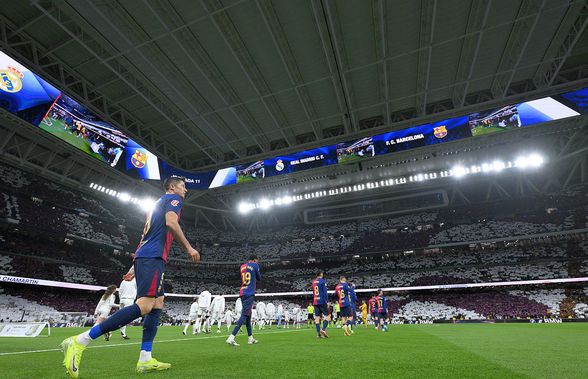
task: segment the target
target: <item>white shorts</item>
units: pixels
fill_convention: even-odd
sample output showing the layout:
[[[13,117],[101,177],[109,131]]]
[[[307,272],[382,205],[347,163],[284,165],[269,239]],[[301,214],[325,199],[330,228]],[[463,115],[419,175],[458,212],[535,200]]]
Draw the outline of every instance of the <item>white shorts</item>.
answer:
[[[107,318],[110,314],[111,308],[109,307],[107,308],[100,308],[97,313],[98,317],[100,317]]]
[[[200,317],[204,316],[205,317],[209,317],[209,310],[205,308],[200,308],[198,311],[198,316]]]
[[[196,313],[190,313],[189,316],[189,321],[196,321],[196,320],[198,316]]]
[[[133,305],[134,303],[134,299],[127,298],[124,298],[120,299],[120,308],[122,308]]]

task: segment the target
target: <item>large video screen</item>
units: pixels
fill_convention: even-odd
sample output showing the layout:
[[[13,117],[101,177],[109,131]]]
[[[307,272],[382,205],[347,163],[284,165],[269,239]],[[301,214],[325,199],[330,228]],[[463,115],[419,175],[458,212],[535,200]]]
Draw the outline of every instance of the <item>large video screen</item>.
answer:
[[[588,88],[582,89],[512,105],[495,108],[428,124],[421,125],[341,143],[209,172],[192,173],[172,167],[67,95],[60,91],[11,57],[0,51],[0,107],[39,128],[66,142],[94,158],[134,178],[159,180],[162,176],[181,175],[186,177],[188,188],[206,189],[248,182],[253,182],[276,175],[287,174],[334,164],[341,164],[357,162],[380,155],[477,136],[481,136],[564,118],[577,116],[588,112]]]
[[[581,114],[563,103],[551,97],[543,98],[522,103],[492,109],[470,114],[468,117],[472,136],[477,136],[495,133],[527,126],[539,123],[571,117],[580,115]]]
[[[39,127],[47,132],[72,145],[89,155],[108,164],[112,167],[115,167],[119,160],[128,141],[128,137],[122,133],[114,129],[109,125],[95,118],[93,114],[74,100],[63,94],[57,101],[40,124]]]
[[[236,184],[237,182],[237,172],[235,167],[231,167],[215,171],[203,172],[198,173],[196,172],[191,172],[178,169],[168,164],[164,161],[161,161],[161,170],[163,174],[163,177],[168,177],[173,175],[185,177],[186,187],[190,189],[207,189]]]
[[[12,58],[0,51],[0,106],[10,112],[75,147],[90,156],[137,179],[160,180],[158,157],[94,114],[88,109],[41,78]]]
[[[588,88],[584,88],[579,90],[570,92],[564,93],[558,96],[557,95],[557,99],[562,101],[565,104],[581,114],[588,113]]]
[[[256,161],[256,162],[240,165],[236,167],[236,183],[243,183],[256,181],[265,178],[265,170],[264,161]]]
[[[266,176],[271,176],[292,173],[304,170],[321,167],[338,163],[337,162],[337,154],[335,145],[331,145],[315,149],[298,152],[290,155],[272,158],[264,161],[265,173]]]
[[[36,126],[38,126],[53,104],[61,95],[60,91],[55,88],[21,64],[4,53],[0,51],[0,106],[16,116]]]
[[[470,137],[471,135],[467,117],[459,117],[395,131],[374,136],[373,141],[376,155],[384,154],[412,149],[424,146],[457,140]]]
[[[375,156],[375,151],[374,149],[372,137],[367,137],[356,140],[347,142],[340,143],[336,145],[336,151],[338,163],[343,164],[349,163],[353,163],[368,158]]]

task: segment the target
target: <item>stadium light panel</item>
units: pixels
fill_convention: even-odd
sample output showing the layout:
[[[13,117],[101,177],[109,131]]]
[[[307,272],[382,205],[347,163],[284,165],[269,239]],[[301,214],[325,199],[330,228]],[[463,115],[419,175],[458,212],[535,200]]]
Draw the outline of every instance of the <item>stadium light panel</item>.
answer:
[[[492,164],[492,169],[497,172],[502,171],[505,167],[505,163],[501,161],[494,161]]]
[[[151,198],[144,198],[139,204],[144,211],[148,212],[152,211],[155,205],[155,200]]]
[[[452,175],[458,178],[465,176],[467,173],[466,169],[464,167],[460,166],[456,166],[452,168]]]
[[[249,211],[253,209],[252,204],[244,202],[242,202],[238,205],[238,209],[239,213],[244,214],[248,213]]]
[[[120,197],[119,197],[121,201],[125,202],[129,202],[131,198],[130,194],[126,193],[120,193]]]
[[[544,164],[544,159],[541,155],[534,153],[536,154],[531,154],[528,159],[529,163],[531,167],[538,167]]]
[[[272,205],[272,202],[269,200],[264,198],[260,200],[259,205],[260,208],[265,210],[269,209]]]
[[[410,182],[418,182],[453,176],[459,178],[470,174],[498,172],[515,167],[523,168],[528,167],[539,167],[544,163],[545,159],[539,154],[535,153],[527,156],[521,156],[514,161],[503,161],[497,160],[479,165],[473,165],[465,167],[460,165],[455,166],[449,170],[442,170],[433,172],[416,174],[406,177],[398,177],[386,179],[374,182],[368,182],[362,183],[301,194],[298,195],[281,197],[274,200],[262,199],[259,203],[251,204],[249,210],[259,208],[264,209],[268,209],[274,205],[285,205],[295,201],[307,200],[327,196],[333,196],[346,193],[363,191],[367,189],[371,189],[378,188],[385,185],[389,186],[403,184]],[[244,210],[244,206],[240,208]]]

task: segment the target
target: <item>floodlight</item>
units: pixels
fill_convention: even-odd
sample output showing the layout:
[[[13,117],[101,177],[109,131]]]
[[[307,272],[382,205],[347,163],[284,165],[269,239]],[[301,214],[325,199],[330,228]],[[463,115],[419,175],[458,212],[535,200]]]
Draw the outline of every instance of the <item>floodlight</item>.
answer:
[[[260,208],[265,210],[270,208],[272,206],[272,202],[269,200],[264,198],[260,200],[259,205]]]
[[[453,176],[454,176],[458,178],[465,176],[467,173],[466,169],[464,167],[460,166],[456,166],[452,168]]]

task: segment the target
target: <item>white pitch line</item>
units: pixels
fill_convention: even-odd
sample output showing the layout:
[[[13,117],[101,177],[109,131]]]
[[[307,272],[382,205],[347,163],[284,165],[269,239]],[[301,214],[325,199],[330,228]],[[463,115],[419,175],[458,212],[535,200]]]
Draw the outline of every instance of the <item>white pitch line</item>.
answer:
[[[157,340],[153,342],[160,343],[175,342],[193,340],[197,340],[219,338],[226,338],[227,335],[218,335],[214,336],[190,337],[166,340]],[[0,353],[0,356],[20,355],[24,354],[48,352],[61,351],[60,347],[55,349],[34,350],[14,352]],[[132,342],[126,343],[104,345],[94,346],[89,346],[88,349],[108,348],[113,347],[127,346],[136,345],[140,345],[142,342]],[[296,329],[292,330],[288,330],[269,332],[258,333],[262,335],[294,332],[298,332],[303,331],[308,329]]]

